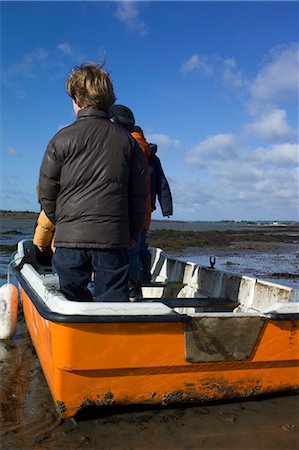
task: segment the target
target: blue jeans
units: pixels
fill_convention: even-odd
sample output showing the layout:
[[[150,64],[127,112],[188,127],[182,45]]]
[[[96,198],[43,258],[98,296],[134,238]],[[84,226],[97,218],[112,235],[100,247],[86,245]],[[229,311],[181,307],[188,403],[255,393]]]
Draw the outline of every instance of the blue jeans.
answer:
[[[128,260],[127,249],[105,249],[69,248],[57,247],[53,257],[53,267],[59,276],[60,290],[67,299],[75,301],[93,301],[93,297],[87,286],[91,279],[92,272],[94,272],[94,292],[96,301],[128,301]]]
[[[150,270],[151,264],[151,257],[150,253],[148,249],[147,238],[147,230],[145,229],[140,232],[137,245],[136,247],[128,250],[129,260],[129,276],[132,284],[139,282],[140,283],[145,282],[149,282],[151,278]]]
[[[140,232],[138,239],[137,245],[133,248],[128,250],[129,260],[129,275],[132,280],[137,281],[141,281],[142,260],[142,256],[144,252],[148,251],[148,246],[146,241],[147,237],[147,230],[145,229]]]
[[[140,277],[141,264],[140,255],[140,249],[138,243],[135,248],[131,248],[128,250],[129,264],[129,276],[131,280],[135,282],[139,281]]]

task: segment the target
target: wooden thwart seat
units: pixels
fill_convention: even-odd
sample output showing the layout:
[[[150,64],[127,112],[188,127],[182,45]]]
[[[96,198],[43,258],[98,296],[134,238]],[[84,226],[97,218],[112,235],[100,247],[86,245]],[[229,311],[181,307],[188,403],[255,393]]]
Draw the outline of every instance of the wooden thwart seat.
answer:
[[[152,288],[169,287],[173,288],[177,287],[181,287],[185,284],[182,282],[175,281],[171,281],[159,282],[152,281],[148,283],[142,283],[142,287],[147,288]]]

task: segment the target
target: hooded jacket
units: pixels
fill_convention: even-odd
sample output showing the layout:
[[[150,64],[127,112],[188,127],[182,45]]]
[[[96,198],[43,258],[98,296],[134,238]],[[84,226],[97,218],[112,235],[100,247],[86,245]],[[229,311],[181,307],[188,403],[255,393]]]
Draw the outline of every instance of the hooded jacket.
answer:
[[[136,142],[122,127],[110,122],[105,112],[88,108],[79,111],[75,122],[57,133],[48,144],[41,166],[39,184],[39,199],[46,215],[55,226],[55,247],[86,248],[127,248],[130,238],[137,239],[139,233],[143,228],[147,200],[146,181],[146,168],[143,156]]]
[[[131,134],[133,138],[137,141],[145,158],[146,164],[147,166],[146,177],[147,195],[148,193],[147,200],[146,214],[145,216],[144,229],[148,229],[150,225],[151,219],[151,189],[150,172],[148,160],[151,153],[151,149],[149,144],[146,140],[143,132],[140,127],[136,126]]]
[[[173,205],[171,191],[160,161],[156,154],[157,150],[157,144],[150,144],[151,153],[148,160],[150,168],[151,192],[151,208],[153,212],[156,208],[156,199],[158,199],[161,209],[163,216],[171,216],[173,213]]]

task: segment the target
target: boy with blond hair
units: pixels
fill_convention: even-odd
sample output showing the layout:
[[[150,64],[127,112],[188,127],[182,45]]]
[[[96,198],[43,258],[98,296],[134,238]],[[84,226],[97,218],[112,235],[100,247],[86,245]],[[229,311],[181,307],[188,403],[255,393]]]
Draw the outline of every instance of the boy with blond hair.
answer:
[[[109,112],[115,100],[112,82],[109,75],[102,67],[92,63],[87,63],[73,69],[67,80],[66,89],[73,101],[73,107],[77,117],[75,122],[59,131],[49,142],[41,165],[39,184],[39,199],[45,214],[55,226],[55,252],[53,256],[53,265],[59,276],[61,292],[70,300],[91,301],[92,296],[87,286],[90,280],[91,272],[94,272],[95,298],[99,301],[128,301],[128,264],[127,249],[138,241],[138,236],[143,227],[147,201],[146,180],[146,168],[143,157],[136,142],[123,128],[112,123],[109,119]]]

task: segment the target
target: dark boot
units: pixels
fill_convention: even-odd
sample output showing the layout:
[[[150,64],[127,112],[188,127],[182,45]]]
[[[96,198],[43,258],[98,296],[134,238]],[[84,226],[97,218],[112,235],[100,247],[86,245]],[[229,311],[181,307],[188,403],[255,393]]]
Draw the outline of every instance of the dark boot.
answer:
[[[141,252],[141,266],[142,268],[141,273],[141,277],[142,283],[150,283],[151,279],[151,271],[150,273],[151,265],[151,255],[149,251],[148,250],[144,252]]]
[[[129,278],[129,300],[132,302],[139,300],[141,297],[142,299],[142,292],[140,282],[137,280],[132,279],[134,278]]]

